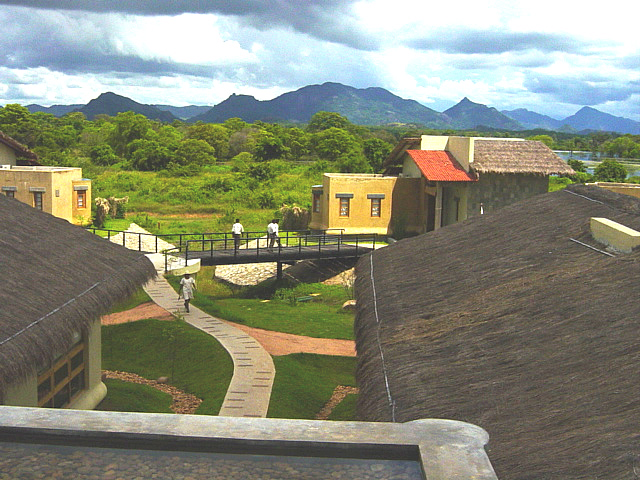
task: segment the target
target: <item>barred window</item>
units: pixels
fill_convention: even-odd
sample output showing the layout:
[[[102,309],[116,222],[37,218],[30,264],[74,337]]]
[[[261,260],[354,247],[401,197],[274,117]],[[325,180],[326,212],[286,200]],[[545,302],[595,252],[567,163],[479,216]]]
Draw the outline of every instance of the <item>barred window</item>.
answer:
[[[43,192],[33,192],[33,207],[34,207],[39,210],[43,210]]]
[[[79,342],[65,355],[60,358],[54,363],[52,367],[41,372],[38,377],[38,406],[52,408],[61,408],[67,406],[73,399],[73,398],[85,388],[85,343]]]
[[[350,212],[349,213],[350,207],[350,198],[340,198],[340,206],[339,215],[342,217],[348,217]]]
[[[371,198],[371,217],[380,217],[381,215],[381,198]]]

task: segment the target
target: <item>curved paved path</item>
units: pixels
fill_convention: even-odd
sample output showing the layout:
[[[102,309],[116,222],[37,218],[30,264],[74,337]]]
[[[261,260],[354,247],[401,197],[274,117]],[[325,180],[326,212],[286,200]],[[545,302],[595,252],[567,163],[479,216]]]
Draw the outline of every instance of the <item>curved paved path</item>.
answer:
[[[190,305],[190,313],[185,312],[183,301],[178,299],[177,294],[164,277],[164,256],[160,253],[147,255],[157,268],[158,276],[147,284],[144,288],[154,302],[169,312],[179,312],[188,323],[216,338],[229,353],[234,363],[234,373],[219,414],[221,416],[246,417],[266,417],[275,374],[275,369],[272,358],[267,352],[253,337],[231,325],[207,314],[194,306]]]

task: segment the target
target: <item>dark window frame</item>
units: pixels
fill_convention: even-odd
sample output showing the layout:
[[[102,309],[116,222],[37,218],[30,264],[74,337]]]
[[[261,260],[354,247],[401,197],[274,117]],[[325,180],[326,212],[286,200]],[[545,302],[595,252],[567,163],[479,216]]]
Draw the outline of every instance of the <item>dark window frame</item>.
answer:
[[[62,408],[70,404],[86,386],[86,380],[85,376],[86,370],[85,366],[86,362],[86,345],[84,341],[80,341],[71,348],[69,352],[54,362],[52,366],[39,374],[37,379],[38,399],[38,407]]]

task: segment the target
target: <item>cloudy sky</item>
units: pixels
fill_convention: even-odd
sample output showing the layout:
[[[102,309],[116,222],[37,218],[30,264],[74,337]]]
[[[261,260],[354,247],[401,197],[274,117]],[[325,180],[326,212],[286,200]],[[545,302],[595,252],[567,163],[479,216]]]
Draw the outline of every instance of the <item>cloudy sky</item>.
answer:
[[[629,0],[610,0],[596,10],[581,0],[484,0],[429,1],[423,0],[0,0],[0,105],[11,103],[51,105],[85,103],[108,90],[143,103],[182,105],[215,105],[234,93],[252,95],[263,101],[303,86],[331,81],[359,88],[378,86],[442,112],[467,96],[473,101],[502,109],[526,108],[561,119],[586,106],[640,121],[640,37]]]

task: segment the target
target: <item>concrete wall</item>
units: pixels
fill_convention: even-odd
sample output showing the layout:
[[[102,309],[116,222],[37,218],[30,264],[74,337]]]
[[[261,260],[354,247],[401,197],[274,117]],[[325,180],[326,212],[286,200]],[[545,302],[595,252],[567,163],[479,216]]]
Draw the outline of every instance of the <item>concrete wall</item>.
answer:
[[[85,338],[85,390],[74,398],[72,402],[65,408],[82,409],[93,409],[106,397],[106,386],[102,383],[101,372],[101,325],[99,319],[92,323]],[[34,407],[38,407],[37,378],[37,373],[23,381],[7,386],[3,400],[3,405]]]
[[[78,168],[56,167],[28,167],[17,166],[8,170],[0,169],[0,187],[15,188],[15,198],[29,205],[34,206],[34,196],[32,188],[43,190],[43,211],[76,224],[88,223],[91,216],[91,180],[82,179],[82,170]],[[73,186],[87,187],[87,196],[84,208],[77,208],[77,192]]]
[[[318,230],[333,229],[344,229],[343,232],[352,234],[361,233],[375,233],[387,235],[391,217],[391,206],[394,188],[397,177],[378,175],[352,174],[325,174],[323,178],[322,195],[320,205],[320,212],[312,212],[310,228]],[[371,217],[371,199],[367,196],[371,194],[381,196],[380,217]],[[352,195],[349,199],[349,217],[340,216],[340,198],[336,195]]]
[[[605,182],[597,182],[589,185],[593,185],[618,193],[640,198],[640,185],[636,184],[619,183]]]
[[[422,233],[426,230],[425,213],[426,209],[425,200],[425,182],[423,178],[413,178],[401,177],[396,179],[392,194],[392,202],[393,206],[388,231],[389,236],[401,237],[405,234],[413,234]]]
[[[441,226],[444,226],[459,222],[467,218],[468,188],[467,183],[452,183],[448,184],[444,184],[442,190],[442,213]]]
[[[469,169],[469,164],[473,161],[474,149],[474,139],[470,137],[457,137],[453,136],[449,138],[447,149],[468,173]]]
[[[14,150],[3,143],[0,142],[0,165],[16,165],[16,155]]]
[[[479,181],[469,186],[469,191],[467,207],[467,213],[468,217],[480,214],[480,204],[483,204],[484,212],[487,213],[532,196],[548,192],[548,185],[549,181],[547,176],[535,175],[513,174],[479,174]]]
[[[412,178],[421,178],[423,174],[413,159],[406,153],[403,160],[402,176]]]

